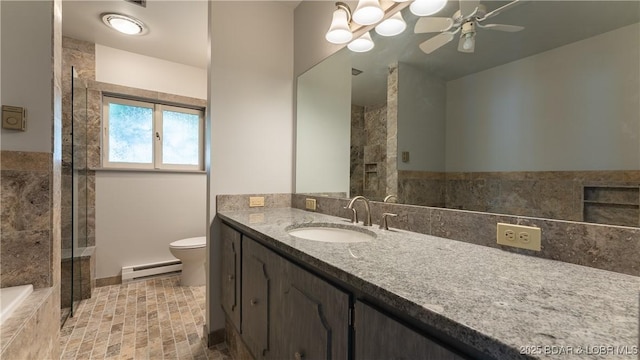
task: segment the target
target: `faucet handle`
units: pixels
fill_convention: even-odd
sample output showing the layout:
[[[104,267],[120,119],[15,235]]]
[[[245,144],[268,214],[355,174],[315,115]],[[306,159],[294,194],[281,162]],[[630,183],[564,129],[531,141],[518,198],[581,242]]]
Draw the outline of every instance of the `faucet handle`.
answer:
[[[388,217],[396,217],[399,215],[392,213],[383,213],[382,215],[382,219],[379,228],[385,230],[389,230],[388,225],[388,220],[387,222]]]
[[[343,208],[352,211],[351,222],[356,224],[358,223],[358,219],[357,212],[355,208],[350,208],[347,206]]]

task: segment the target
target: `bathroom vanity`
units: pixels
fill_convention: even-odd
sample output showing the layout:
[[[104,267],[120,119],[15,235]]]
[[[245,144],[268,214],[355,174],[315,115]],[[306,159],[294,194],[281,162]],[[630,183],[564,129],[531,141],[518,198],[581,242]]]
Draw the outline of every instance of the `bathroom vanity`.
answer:
[[[638,355],[638,306],[640,291],[640,278],[562,262],[537,258],[486,247],[400,230],[381,230],[376,226],[351,225],[346,219],[290,208],[238,211],[222,211],[217,214],[222,221],[222,302],[228,321],[255,359],[274,359],[295,358],[369,359],[376,358],[464,359],[565,358],[568,354],[577,359],[617,354],[619,359],[636,359]],[[290,235],[288,229],[321,223],[326,227],[357,227],[373,236],[369,241],[338,243],[308,240]]]

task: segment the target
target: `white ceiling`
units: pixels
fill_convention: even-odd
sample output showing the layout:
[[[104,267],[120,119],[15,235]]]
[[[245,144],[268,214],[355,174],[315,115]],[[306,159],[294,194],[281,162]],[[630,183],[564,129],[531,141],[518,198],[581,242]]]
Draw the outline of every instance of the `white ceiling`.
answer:
[[[208,6],[206,1],[178,0],[167,1],[161,0],[147,0],[146,8],[135,4],[121,0],[100,1],[88,0],[84,1],[64,0],[62,4],[63,17],[62,22],[63,35],[66,36],[136,53],[206,69],[208,60],[207,52],[208,44]],[[132,16],[144,22],[149,27],[149,32],[141,36],[127,36],[109,28],[103,24],[100,15],[105,12],[115,12]]]
[[[63,35],[73,38],[92,42],[114,48],[205,69],[208,63],[208,2],[204,0],[147,0],[145,8],[124,0],[63,0],[62,5],[63,16],[62,25]],[[109,28],[103,24],[100,15],[105,12],[115,12],[132,16],[144,22],[149,27],[149,32],[141,36],[129,36],[121,34]],[[301,2],[296,0],[280,0],[280,4],[290,8],[294,8]],[[243,19],[238,19],[239,25]]]

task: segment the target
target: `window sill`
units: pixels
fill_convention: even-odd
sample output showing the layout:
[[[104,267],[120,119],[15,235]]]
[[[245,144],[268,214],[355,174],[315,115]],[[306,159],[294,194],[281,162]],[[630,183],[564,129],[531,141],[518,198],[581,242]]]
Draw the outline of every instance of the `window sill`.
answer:
[[[88,168],[92,171],[103,172],[129,172],[152,173],[171,173],[192,174],[206,174],[206,171],[202,170],[191,170],[169,169],[145,169],[127,168],[107,167],[109,168],[102,167],[98,168]]]

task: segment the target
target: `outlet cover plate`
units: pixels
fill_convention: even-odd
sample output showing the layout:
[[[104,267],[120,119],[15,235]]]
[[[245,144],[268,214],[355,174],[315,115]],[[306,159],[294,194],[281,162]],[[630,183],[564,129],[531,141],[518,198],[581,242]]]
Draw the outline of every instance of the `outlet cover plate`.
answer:
[[[537,227],[501,223],[497,223],[497,244],[537,251],[541,251],[541,229]]]
[[[315,212],[317,203],[316,204],[316,199],[310,198],[306,198],[305,202],[305,206],[307,210],[311,210]]]
[[[264,207],[265,203],[264,197],[262,196],[258,196],[260,197],[250,197],[249,200],[249,207]]]

